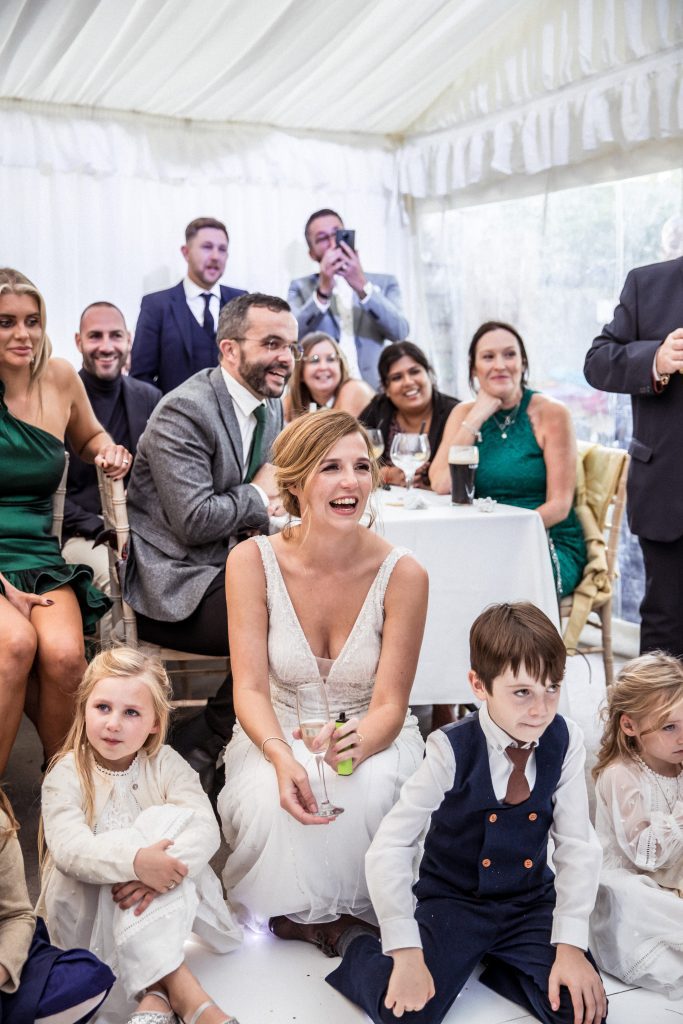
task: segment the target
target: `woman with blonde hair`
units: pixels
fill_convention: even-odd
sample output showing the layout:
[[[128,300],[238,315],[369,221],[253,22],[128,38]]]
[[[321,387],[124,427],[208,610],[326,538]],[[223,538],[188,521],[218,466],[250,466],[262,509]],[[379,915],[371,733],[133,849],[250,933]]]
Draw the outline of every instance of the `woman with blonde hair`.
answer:
[[[297,522],[275,537],[258,537],[237,546],[229,556],[226,573],[230,648],[238,724],[226,752],[226,785],[217,802],[230,852],[223,877],[230,902],[255,927],[269,919],[274,934],[320,944],[318,923],[349,915],[371,922],[375,921],[365,880],[364,856],[382,817],[396,801],[401,785],[423,759],[423,742],[408,703],[421,643],[427,600],[427,575],[406,550],[395,548],[360,521],[378,481],[378,468],[364,430],[349,413],[325,410],[294,420],[274,442],[273,457],[282,502]],[[320,750],[329,743],[323,770],[334,799],[345,811],[335,820],[319,815],[314,757],[303,745],[297,719],[297,687],[323,679],[332,720],[343,712],[348,721],[332,735],[334,722],[326,723],[319,736]],[[337,773],[341,762],[352,762],[351,774]]]
[[[608,693],[604,733],[593,774],[596,779],[596,830],[603,846],[603,864],[595,909],[591,918],[591,948],[601,966],[627,983],[661,991],[674,1000],[683,997],[683,666],[678,659],[659,651],[636,657],[622,668]]]
[[[238,946],[242,934],[226,909],[218,880],[208,864],[221,839],[213,812],[196,773],[164,741],[169,719],[171,687],[161,662],[127,647],[103,652],[90,663],[76,696],[75,718],[62,749],[50,765],[42,789],[44,835],[48,853],[43,866],[40,902],[55,942],[65,946],[77,944],[96,951],[116,972],[118,980],[98,1019],[101,1024],[117,1024],[129,1016],[130,1024],[175,1024],[177,1017],[200,1024],[238,1024],[210,1000],[185,962],[184,944],[193,930],[217,953],[225,953]]]
[[[287,393],[283,400],[285,420],[289,422],[315,408],[330,408],[348,412],[356,418],[374,396],[372,389],[362,380],[350,378],[346,359],[340,347],[335,340],[324,332],[314,332],[305,336],[301,342],[303,353],[301,360],[295,362]]]
[[[46,760],[55,754],[72,720],[72,697],[85,668],[83,633],[91,633],[111,602],[92,585],[92,570],[84,565],[68,565],[62,557],[58,540],[52,534],[52,499],[64,471],[64,437],[84,461],[101,465],[107,474],[116,478],[126,474],[132,457],[125,448],[114,443],[95,418],[81,380],[67,361],[51,358],[51,345],[46,333],[45,302],[34,284],[14,269],[0,269],[0,648],[3,653],[0,669],[0,774],[4,772],[24,708],[38,729]]]

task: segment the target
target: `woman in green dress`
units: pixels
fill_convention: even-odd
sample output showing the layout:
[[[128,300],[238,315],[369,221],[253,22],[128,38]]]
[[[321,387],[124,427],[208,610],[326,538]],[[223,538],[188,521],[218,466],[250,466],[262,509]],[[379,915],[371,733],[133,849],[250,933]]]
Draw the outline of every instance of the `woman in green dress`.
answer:
[[[0,774],[4,772],[24,708],[36,725],[47,759],[57,751],[72,721],[72,697],[85,668],[83,632],[93,632],[98,619],[109,608],[109,600],[92,585],[92,570],[83,565],[67,565],[61,555],[57,539],[52,536],[52,498],[64,471],[64,436],[83,460],[100,465],[112,478],[125,475],[132,457],[124,447],[115,445],[96,419],[80,379],[71,365],[62,359],[50,359],[51,345],[45,331],[45,304],[36,287],[16,270],[0,269],[0,652]]]
[[[439,494],[451,491],[448,452],[451,445],[479,445],[479,464],[475,480],[475,493],[479,496],[489,496],[503,503],[534,509],[539,513],[547,530],[552,564],[559,599],[571,593],[581,579],[586,560],[586,550],[582,528],[573,507],[576,478],[576,443],[570,413],[562,403],[527,388],[528,362],[522,338],[513,326],[491,320],[481,325],[473,336],[468,355],[471,386],[478,384],[475,401],[460,403],[450,414],[441,444],[430,468],[431,485]]]

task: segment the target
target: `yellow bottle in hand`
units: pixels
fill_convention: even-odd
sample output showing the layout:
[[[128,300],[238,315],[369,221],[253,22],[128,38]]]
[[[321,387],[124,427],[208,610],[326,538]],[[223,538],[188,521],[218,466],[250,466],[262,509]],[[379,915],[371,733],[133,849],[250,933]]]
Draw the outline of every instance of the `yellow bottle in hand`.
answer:
[[[338,764],[337,771],[338,775],[345,776],[351,775],[353,771],[353,762],[351,758],[342,761]],[[338,729],[347,724],[347,720],[346,713],[343,711],[338,715],[335,723]]]

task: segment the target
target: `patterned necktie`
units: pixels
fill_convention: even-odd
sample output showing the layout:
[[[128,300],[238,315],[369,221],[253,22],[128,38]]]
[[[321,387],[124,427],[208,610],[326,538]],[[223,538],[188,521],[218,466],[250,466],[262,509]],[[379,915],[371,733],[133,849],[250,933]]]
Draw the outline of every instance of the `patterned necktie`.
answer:
[[[249,456],[247,469],[244,482],[250,483],[262,463],[262,455],[263,439],[267,417],[267,405],[261,404],[254,409],[253,414],[256,419],[256,427],[253,436]]]
[[[506,753],[513,765],[513,770],[508,780],[507,788],[503,803],[511,805],[517,805],[528,799],[530,795],[530,788],[525,773],[525,767],[533,749],[532,747],[522,748],[510,744],[506,749]]]
[[[210,310],[210,300],[212,296],[211,293],[201,293],[201,297],[204,299],[205,309],[204,307],[203,328],[212,341],[215,341],[216,333],[214,319]]]

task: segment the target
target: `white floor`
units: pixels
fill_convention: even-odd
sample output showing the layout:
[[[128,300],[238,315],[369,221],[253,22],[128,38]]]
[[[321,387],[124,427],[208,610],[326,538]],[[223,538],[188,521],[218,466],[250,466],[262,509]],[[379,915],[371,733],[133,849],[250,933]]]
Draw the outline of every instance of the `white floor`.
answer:
[[[327,959],[313,947],[299,942],[284,942],[267,935],[248,933],[244,945],[237,951],[226,956],[214,956],[195,943],[188,947],[188,961],[207,990],[225,1011],[234,1014],[242,1024],[349,1024],[369,1020],[362,1011],[347,1001],[325,983],[324,979],[338,961]],[[589,769],[599,736],[598,709],[605,693],[601,659],[592,655],[587,661],[579,656],[570,660],[566,683],[564,711],[584,728],[589,753]],[[629,987],[613,978],[604,977],[605,985],[610,1000],[609,1017],[611,1024],[672,1024],[683,1021],[683,1001],[672,1002],[660,995]],[[513,1021],[530,1024],[536,1019],[524,1014],[520,1007],[490,992],[473,977],[458,998],[444,1024],[502,1024]]]

